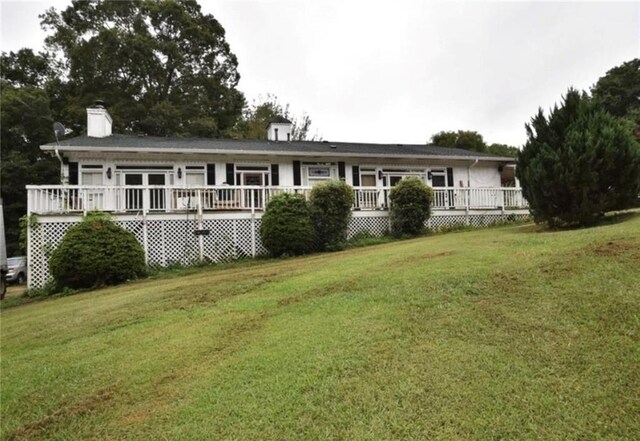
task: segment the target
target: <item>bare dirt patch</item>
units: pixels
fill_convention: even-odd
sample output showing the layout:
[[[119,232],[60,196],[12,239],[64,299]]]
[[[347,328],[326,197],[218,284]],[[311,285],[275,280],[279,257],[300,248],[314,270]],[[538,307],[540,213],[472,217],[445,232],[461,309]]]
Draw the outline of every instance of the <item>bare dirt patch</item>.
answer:
[[[425,253],[417,255],[413,255],[389,262],[389,266],[403,266],[409,263],[414,263],[432,259],[444,257],[449,256],[454,254],[455,252],[451,250],[440,252]]]
[[[629,255],[636,259],[640,259],[640,243],[623,242],[619,242],[609,241],[609,242],[595,246],[591,250],[592,253],[601,256],[620,256]]]
[[[66,406],[43,418],[34,422],[25,425],[19,428],[8,436],[8,440],[15,440],[30,439],[46,431],[52,425],[63,419],[71,417],[75,417],[92,412],[104,406],[114,395],[114,386],[110,386],[99,391],[85,399],[72,405]]]
[[[357,284],[355,281],[343,281],[341,282],[319,288],[315,288],[293,296],[284,298],[278,301],[278,306],[286,306],[299,303],[310,299],[319,298],[346,291],[353,291]]]

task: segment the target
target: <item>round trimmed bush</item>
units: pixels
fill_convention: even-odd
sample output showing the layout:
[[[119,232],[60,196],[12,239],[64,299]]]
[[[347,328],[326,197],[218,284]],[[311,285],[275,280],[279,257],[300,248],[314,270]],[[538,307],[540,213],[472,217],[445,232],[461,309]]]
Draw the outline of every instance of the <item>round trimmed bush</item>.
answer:
[[[76,289],[118,284],[145,275],[146,269],[144,251],[133,234],[121,228],[104,215],[89,215],[82,222],[70,228],[59,245],[53,252],[49,263],[52,275],[59,286]]]
[[[317,245],[320,250],[338,250],[343,248],[346,241],[349,223],[351,218],[354,201],[354,197],[353,188],[341,181],[329,181],[315,185],[311,191],[309,201],[311,213],[311,219],[316,233]]]
[[[262,218],[260,233],[263,244],[271,255],[278,257],[284,255],[299,255],[311,252],[313,248],[315,234],[311,221],[309,207],[303,195],[285,193],[273,197],[267,206]]]
[[[390,204],[391,230],[395,236],[410,235],[419,235],[424,229],[424,222],[431,216],[431,207],[433,199],[433,190],[417,177],[410,177],[400,181],[397,185],[392,188],[389,194]]]

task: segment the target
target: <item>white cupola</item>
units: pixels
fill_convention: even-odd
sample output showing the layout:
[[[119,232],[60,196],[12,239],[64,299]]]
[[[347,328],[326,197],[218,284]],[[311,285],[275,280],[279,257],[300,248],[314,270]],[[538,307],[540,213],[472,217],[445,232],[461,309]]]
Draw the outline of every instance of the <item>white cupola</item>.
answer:
[[[106,109],[104,101],[96,101],[94,106],[87,108],[87,136],[92,137],[101,138],[111,136],[112,132],[112,118]]]
[[[271,120],[267,128],[267,139],[271,141],[291,141],[292,135],[292,125],[293,125],[291,121],[281,116],[278,116]]]

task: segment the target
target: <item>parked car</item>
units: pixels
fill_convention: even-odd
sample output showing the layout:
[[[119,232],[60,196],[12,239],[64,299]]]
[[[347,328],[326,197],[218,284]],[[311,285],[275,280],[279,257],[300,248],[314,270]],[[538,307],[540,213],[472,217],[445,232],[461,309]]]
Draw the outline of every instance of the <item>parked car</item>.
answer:
[[[26,256],[20,256],[16,257],[11,257],[7,259],[7,264],[8,270],[6,276],[6,280],[10,283],[14,282],[20,284],[25,283],[27,279],[27,260]]]
[[[6,247],[4,229],[3,204],[2,198],[0,196],[0,300],[4,299],[6,291],[6,280],[5,276],[7,271]]]

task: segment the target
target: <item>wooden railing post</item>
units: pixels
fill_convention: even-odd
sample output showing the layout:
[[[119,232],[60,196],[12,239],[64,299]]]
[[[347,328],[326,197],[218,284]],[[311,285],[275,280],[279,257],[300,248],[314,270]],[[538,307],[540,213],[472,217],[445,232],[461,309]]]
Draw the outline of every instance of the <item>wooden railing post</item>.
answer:
[[[252,257],[256,257],[256,246],[255,215],[255,211],[254,190],[251,190],[251,195],[250,199],[251,203],[251,239],[252,253]]]
[[[469,188],[465,188],[465,223],[466,225],[470,225],[470,207],[471,189]]]

